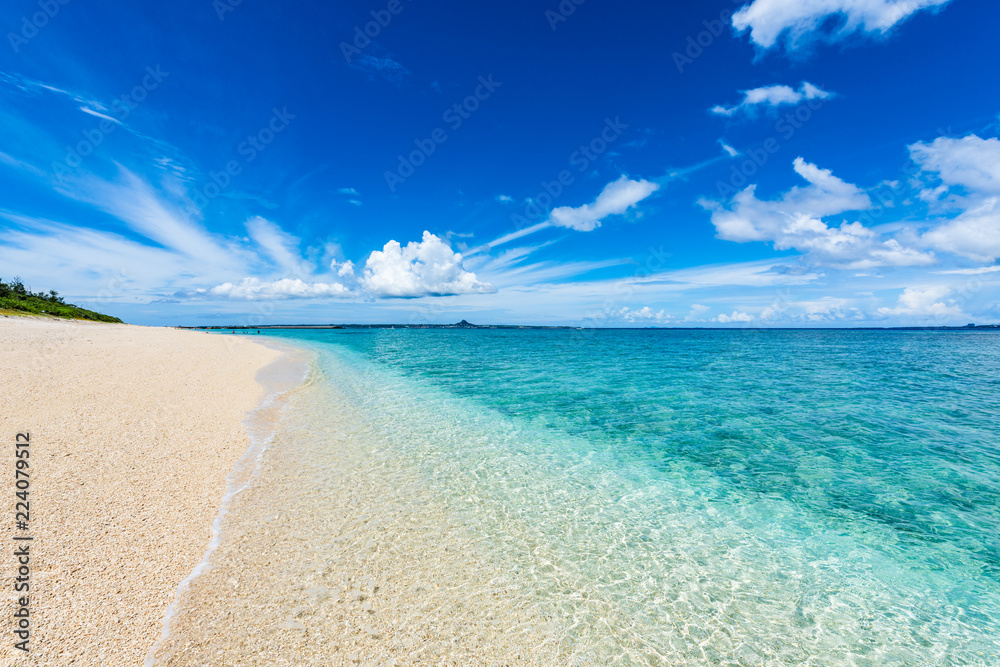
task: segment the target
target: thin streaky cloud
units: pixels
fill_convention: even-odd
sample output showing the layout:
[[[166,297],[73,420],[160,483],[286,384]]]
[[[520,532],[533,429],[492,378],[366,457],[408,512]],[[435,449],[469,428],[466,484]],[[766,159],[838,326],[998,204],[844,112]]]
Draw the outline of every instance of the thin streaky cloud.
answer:
[[[758,108],[775,109],[782,106],[797,105],[804,101],[818,99],[823,100],[832,97],[833,93],[828,92],[808,82],[803,82],[798,90],[783,84],[761,87],[743,91],[743,99],[734,106],[728,107],[721,105],[716,105],[711,110],[711,114],[732,117],[742,113],[751,113]]]
[[[751,42],[766,50],[782,44],[789,51],[800,50],[815,40],[840,41],[858,32],[874,35],[884,35],[896,26],[920,11],[943,9],[951,0],[755,0],[732,15],[732,24],[738,33],[749,32]],[[832,19],[836,25],[824,32]]]

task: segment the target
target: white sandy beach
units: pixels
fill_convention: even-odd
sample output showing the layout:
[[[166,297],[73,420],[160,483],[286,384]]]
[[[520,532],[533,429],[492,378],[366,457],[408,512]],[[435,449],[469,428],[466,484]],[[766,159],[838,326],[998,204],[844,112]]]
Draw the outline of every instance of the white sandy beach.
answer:
[[[10,515],[2,521],[5,548],[0,573],[6,607],[12,610],[15,563],[13,552],[14,443],[17,432],[31,431],[31,447],[31,654],[27,658],[13,648],[11,618],[5,613],[1,664],[139,666],[160,633],[162,620],[180,582],[203,558],[226,486],[226,478],[249,445],[243,417],[263,400],[264,390],[255,380],[256,373],[282,356],[280,352],[245,338],[216,336],[178,330],[0,316],[0,417],[5,485],[2,489]]]
[[[317,438],[306,432],[276,433],[272,451],[259,458],[247,430],[271,432],[284,400],[260,410],[266,392],[259,373],[266,368],[268,389],[291,389],[301,381],[304,359],[245,338],[177,330],[0,316],[0,391],[4,458],[0,462],[13,470],[16,433],[31,434],[31,654],[25,655],[2,641],[0,665],[73,665],[140,666],[151,655],[156,665],[197,666],[211,665],[446,664],[547,664],[556,647],[546,623],[501,565],[484,556],[446,508],[412,480],[399,486],[383,472],[378,433],[361,430],[347,437],[339,426]],[[185,587],[166,642],[160,642],[164,618],[182,583],[202,561],[232,478],[244,483],[258,464],[263,467],[251,486],[233,498],[211,566]],[[15,609],[13,549],[4,548],[0,577],[7,609]],[[341,404],[337,423],[352,432],[362,422]],[[12,509],[2,533],[7,546],[16,534]],[[318,474],[327,481],[319,496],[304,479]],[[12,639],[12,618],[6,617],[3,635]],[[7,475],[7,494],[14,499],[13,475]]]

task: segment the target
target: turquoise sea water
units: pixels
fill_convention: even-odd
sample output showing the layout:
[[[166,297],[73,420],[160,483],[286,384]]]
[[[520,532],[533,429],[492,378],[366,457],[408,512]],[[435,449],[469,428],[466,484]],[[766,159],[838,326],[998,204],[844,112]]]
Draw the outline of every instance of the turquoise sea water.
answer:
[[[999,665],[1000,656],[1000,335],[987,332],[398,330],[275,331],[268,334],[316,351],[318,381],[331,384],[384,438],[379,446],[392,448],[395,461],[421,477],[429,495],[453,497],[457,519],[510,566],[540,609],[564,628],[565,651],[598,664]]]

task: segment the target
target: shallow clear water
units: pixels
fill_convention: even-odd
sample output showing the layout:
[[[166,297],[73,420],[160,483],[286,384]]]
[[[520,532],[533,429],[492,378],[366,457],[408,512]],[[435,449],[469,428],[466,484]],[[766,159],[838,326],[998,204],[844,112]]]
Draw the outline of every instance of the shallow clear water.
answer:
[[[1000,665],[1000,335],[980,332],[396,330],[273,331],[270,335],[317,351],[318,378],[356,409],[391,451],[386,461],[419,479],[429,497],[449,497],[452,516],[521,581],[533,604],[561,627],[564,653],[594,663]],[[310,406],[310,419],[322,419],[322,406]]]

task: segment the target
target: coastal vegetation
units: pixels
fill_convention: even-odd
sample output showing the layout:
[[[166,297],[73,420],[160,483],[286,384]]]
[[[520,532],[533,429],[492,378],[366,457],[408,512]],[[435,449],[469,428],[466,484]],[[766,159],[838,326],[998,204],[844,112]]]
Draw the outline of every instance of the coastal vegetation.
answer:
[[[18,313],[65,318],[117,323],[121,323],[121,319],[89,310],[65,302],[57,291],[51,290],[47,293],[41,292],[33,293],[23,283],[19,277],[13,277],[9,283],[0,278],[0,313],[7,311]]]

